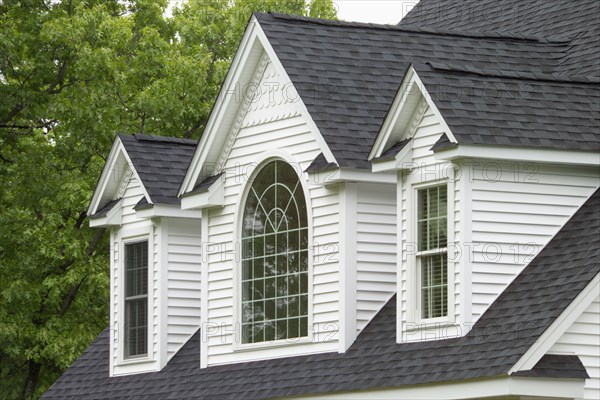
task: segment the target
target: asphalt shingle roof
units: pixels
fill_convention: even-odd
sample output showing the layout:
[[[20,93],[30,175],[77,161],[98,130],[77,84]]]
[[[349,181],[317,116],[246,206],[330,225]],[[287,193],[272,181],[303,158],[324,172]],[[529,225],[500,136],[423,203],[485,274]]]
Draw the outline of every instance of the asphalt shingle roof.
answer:
[[[598,77],[600,73],[600,39],[600,3],[596,0],[571,0],[567,2],[563,0],[462,0],[458,2],[454,0],[422,0],[400,21],[399,26],[408,27],[417,26],[421,28],[452,29],[464,31],[482,31],[509,32],[513,34],[548,36],[561,36],[570,39],[571,43],[569,50],[563,55],[557,71],[569,75],[592,75]]]
[[[117,199],[110,201],[103,206],[94,214],[88,217],[91,218],[97,218],[105,216],[109,213],[112,209],[120,200],[121,199]]]
[[[107,328],[56,382],[44,395],[43,399],[224,399],[259,399],[307,394],[360,390],[506,375],[511,368],[600,271],[600,190],[598,190],[510,285],[489,308],[466,336],[436,341],[396,344],[396,298],[391,299],[365,329],[345,354],[328,353],[209,367],[205,369],[199,369],[200,339],[199,333],[186,343],[161,372],[108,378],[109,332]],[[582,378],[581,367],[574,359],[563,360],[565,365],[560,368],[560,361],[552,357],[542,359],[531,372],[521,374],[535,376]]]
[[[456,138],[459,144],[488,145],[600,151],[600,82],[588,82],[573,80],[552,80],[542,75],[525,77],[509,73],[502,74],[466,69],[446,64],[430,63],[416,69],[428,92]]]
[[[180,200],[177,195],[179,189],[196,147],[197,141],[193,140],[147,135],[123,135],[119,136],[140,178],[150,197],[152,204],[179,204]]]
[[[526,88],[531,84],[534,97],[526,105],[535,112],[550,106],[550,110],[566,110],[559,117],[575,115],[572,120],[562,120],[565,124],[583,121],[583,125],[573,127],[576,135],[561,131],[558,138],[556,130],[545,131],[539,124],[543,115],[534,116],[533,120],[517,126],[519,135],[527,130],[524,141],[516,143],[512,139],[495,138],[483,133],[481,143],[527,146],[537,146],[536,141],[544,142],[556,148],[588,149],[582,142],[580,134],[599,136],[600,118],[598,114],[599,76],[586,70],[571,71],[579,76],[566,75],[557,81],[557,75],[565,74],[566,57],[577,57],[579,53],[573,53],[574,38],[555,35],[559,29],[544,37],[523,32],[508,32],[458,31],[454,29],[434,27],[391,26],[331,21],[276,14],[255,14],[261,26],[330,148],[341,167],[371,168],[367,158],[379,130],[409,66],[413,65],[420,71],[432,70],[432,63],[450,64],[453,74],[461,75],[477,84],[495,83],[502,88],[517,81]],[[516,107],[505,107],[499,110],[488,102],[474,104],[477,128],[489,129],[496,136],[516,136],[510,125],[495,129],[495,118],[500,114],[525,114]],[[471,120],[455,121],[453,132],[465,144],[477,144],[470,125]],[[456,90],[453,81],[440,77],[441,83],[448,85],[447,90]],[[426,86],[439,83],[430,76]],[[579,105],[583,105],[585,115],[576,112]],[[580,20],[583,25],[590,21],[587,17]],[[480,80],[472,78],[481,72]],[[467,132],[460,137],[464,126]],[[542,123],[552,126],[552,121]]]

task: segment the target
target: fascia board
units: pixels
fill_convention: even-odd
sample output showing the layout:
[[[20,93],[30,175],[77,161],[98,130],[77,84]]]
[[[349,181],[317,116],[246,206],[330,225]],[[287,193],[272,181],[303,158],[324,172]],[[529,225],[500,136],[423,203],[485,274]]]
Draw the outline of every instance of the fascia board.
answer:
[[[340,183],[341,182],[356,182],[371,183],[396,184],[396,176],[395,172],[391,171],[380,173],[374,173],[368,170],[362,170],[342,168],[335,169],[322,171],[317,171],[308,173],[309,177],[309,182],[314,185],[321,185],[326,186]]]
[[[178,205],[155,204],[150,207],[145,208],[136,212],[136,216],[140,219],[147,219],[163,217],[174,218],[199,219],[201,218],[202,214],[200,210],[184,210]]]
[[[178,197],[186,193],[192,191],[199,176],[203,165],[209,151],[213,144],[226,111],[231,105],[234,97],[226,95],[234,82],[239,81],[239,78],[248,59],[256,39],[256,33],[258,22],[253,15],[249,23],[239,48],[233,60],[223,85],[215,102],[214,107],[209,117],[206,127],[199,143],[195,151],[178,193]]]
[[[408,143],[393,159],[385,161],[372,163],[372,172],[376,173],[379,172],[395,171],[400,170],[406,170],[412,168],[412,143]]]
[[[89,227],[101,227],[120,226],[122,223],[122,209],[123,199],[122,199],[113,206],[113,207],[105,216],[98,218],[93,218],[89,219]]]
[[[408,99],[408,97],[411,92],[412,91],[407,89],[414,84],[414,76],[415,72],[411,65],[407,71],[393,102],[391,107],[384,121],[380,130],[377,135],[375,142],[367,159],[371,160],[378,157],[382,154],[397,121]]]
[[[114,164],[120,151],[124,151],[124,147],[120,139],[117,136],[113,143],[110,151],[95,189],[87,211],[87,215],[92,215],[96,213],[98,209],[100,200],[105,190],[110,177],[114,170]]]
[[[465,158],[495,160],[533,162],[582,166],[600,166],[600,153],[583,151],[550,149],[521,148],[506,146],[459,145],[439,150],[435,152],[435,158],[442,161],[448,161]]]
[[[199,193],[193,193],[187,194],[181,198],[181,210],[195,210],[214,207],[219,207],[224,205],[224,184],[223,179],[217,179],[207,190]]]

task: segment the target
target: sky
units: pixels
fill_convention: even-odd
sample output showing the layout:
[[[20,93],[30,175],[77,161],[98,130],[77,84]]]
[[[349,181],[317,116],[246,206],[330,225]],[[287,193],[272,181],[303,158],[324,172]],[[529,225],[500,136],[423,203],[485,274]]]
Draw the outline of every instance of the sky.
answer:
[[[350,21],[367,22],[385,24],[397,24],[400,20],[419,0],[333,0],[334,6],[338,12],[338,18],[342,20]],[[179,3],[183,0],[170,0],[173,5]]]
[[[368,22],[386,24],[397,24],[401,19],[419,0],[333,0],[334,6],[338,12],[338,18],[342,20],[351,21]]]

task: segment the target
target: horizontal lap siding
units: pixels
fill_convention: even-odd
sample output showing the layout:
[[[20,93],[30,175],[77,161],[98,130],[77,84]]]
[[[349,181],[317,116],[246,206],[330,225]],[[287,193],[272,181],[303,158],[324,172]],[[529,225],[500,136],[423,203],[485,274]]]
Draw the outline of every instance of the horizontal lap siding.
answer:
[[[226,363],[271,356],[291,351],[292,348],[239,353],[234,353],[234,330],[235,312],[234,301],[241,301],[235,293],[234,270],[238,265],[234,255],[240,253],[235,244],[238,239],[236,221],[240,208],[241,195],[258,159],[263,153],[277,149],[290,154],[296,161],[297,165],[292,165],[299,171],[304,171],[321,151],[321,150],[304,118],[299,114],[297,105],[283,101],[276,94],[273,101],[267,101],[263,91],[262,99],[250,105],[247,113],[240,124],[240,129],[225,162],[224,207],[207,211],[208,224],[206,257],[208,265],[207,323],[218,328],[219,334],[208,336],[208,365]],[[314,340],[320,342],[333,342],[337,335],[339,317],[338,258],[339,223],[337,190],[312,185],[307,203],[312,213],[313,250],[312,291]],[[268,64],[262,78],[260,88],[267,81],[272,88],[274,82],[280,82],[281,78],[276,74],[272,65]],[[294,346],[292,350],[310,352],[323,347],[315,343],[303,351],[304,346]]]
[[[200,221],[176,219],[170,219],[168,223],[168,249],[167,260],[168,270],[167,274],[168,284],[167,315],[167,344],[168,358],[172,357],[179,349],[200,327],[200,302],[201,294],[200,283],[201,249],[202,245],[200,227]]]
[[[356,236],[357,244],[356,248],[357,254],[357,289],[356,298],[357,332],[360,332],[386,303],[396,290],[397,241],[396,196],[396,189],[394,185],[359,184],[357,195],[357,229]]]
[[[447,182],[449,194],[453,190],[454,204],[454,215],[449,215],[448,226],[453,232],[455,241],[461,240],[460,223],[460,201],[461,197],[459,180],[453,181],[454,176],[449,176],[453,163],[436,160],[434,153],[430,150],[444,133],[444,129],[432,109],[427,107],[415,131],[412,142],[412,159],[413,167],[412,171],[399,174],[398,179],[403,181],[401,195],[398,205],[401,210],[401,240],[403,244],[402,253],[402,261],[400,289],[402,317],[402,325],[413,322],[406,319],[410,310],[416,309],[416,305],[409,297],[409,286],[416,283],[408,281],[408,262],[410,255],[406,254],[407,247],[411,248],[412,244],[407,242],[417,237],[411,231],[415,225],[415,221],[417,217],[417,211],[414,197],[412,206],[407,202],[410,195],[409,190],[414,194],[413,184],[428,182],[433,184],[437,182],[442,183]],[[450,301],[454,303],[454,317],[456,321],[460,321],[460,279],[459,258],[454,266],[449,261],[449,269],[453,272],[454,287],[453,285],[454,297]]]
[[[149,328],[152,351],[151,360],[157,360],[159,348],[158,337],[158,303],[158,273],[159,247],[157,231],[153,228],[151,220],[139,220],[133,207],[144,197],[144,191],[139,179],[129,167],[123,174],[124,178],[120,185],[118,195],[122,200],[121,207],[122,223],[120,227],[114,229],[113,239],[119,246],[119,260],[115,263],[113,254],[110,255],[111,269],[111,294],[112,302],[111,327],[118,332],[118,337],[112,345],[112,361],[115,374],[136,372],[138,368],[132,365],[128,366],[118,365],[118,352],[123,350],[122,346],[124,342],[124,326],[118,326],[124,322],[124,317],[121,313],[124,308],[124,300],[121,296],[122,273],[120,269],[123,264],[124,251],[123,238],[138,230],[150,232],[149,247],[151,262],[149,269],[148,301],[151,308],[149,312]],[[139,371],[146,371],[153,366],[141,366]],[[115,245],[113,241],[111,248]]]
[[[472,242],[464,253],[469,256],[472,264],[473,323],[479,318],[497,297],[522,270],[541,250],[596,189],[600,184],[597,171],[580,168],[561,167],[530,163],[504,163],[489,161],[478,161],[471,164],[466,172],[471,181],[472,193]]]
[[[122,200],[121,210],[122,216],[122,228],[115,228],[115,233],[119,233],[120,229],[129,229],[148,224],[138,220],[133,209],[133,208],[144,195],[142,186],[139,181],[135,176],[131,176],[131,169],[128,168],[123,175],[130,178],[123,181],[119,190]],[[115,329],[119,329],[117,321],[123,320],[121,313],[124,306],[120,301],[119,295],[120,291],[119,272],[120,259],[116,264],[114,261],[114,257],[110,257],[112,268],[112,286],[111,290],[113,305],[113,313],[111,321],[111,326]],[[119,342],[125,339],[121,337],[112,344],[113,348],[112,354],[113,358],[113,365],[117,365],[117,357],[119,349]],[[153,310],[152,316],[155,318],[156,310]],[[157,319],[153,318],[152,327]],[[153,333],[153,341],[157,340]],[[150,249],[154,252],[157,249]],[[153,288],[154,283],[149,287]],[[157,294],[153,292],[149,294]]]
[[[596,299],[549,350],[549,354],[574,354],[578,356],[585,367],[590,378],[585,381],[584,399],[588,400],[596,400],[600,398],[600,297]]]

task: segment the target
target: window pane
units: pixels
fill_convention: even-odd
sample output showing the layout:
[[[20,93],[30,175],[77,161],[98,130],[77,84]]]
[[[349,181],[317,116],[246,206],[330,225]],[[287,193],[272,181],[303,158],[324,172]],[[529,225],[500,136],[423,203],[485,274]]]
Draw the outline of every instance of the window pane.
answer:
[[[418,207],[417,205],[418,219],[417,227],[418,233],[417,238],[419,251],[424,251],[447,247],[447,188],[445,185],[436,187],[424,189],[418,191]]]
[[[141,298],[143,299],[131,300],[126,300],[125,309],[125,318],[126,322],[125,327],[125,357],[139,356],[147,354],[147,298]]]
[[[308,293],[308,221],[304,193],[296,172],[289,164],[279,161],[269,163],[260,170],[253,182],[244,209],[242,236],[242,341],[246,343],[293,338],[307,335]]]
[[[141,356],[147,354],[147,327],[148,323],[147,306],[148,280],[148,241],[135,243],[125,245],[125,255],[124,259],[125,277],[125,340],[124,353],[125,357]]]
[[[447,315],[447,255],[445,253],[428,256],[420,256],[421,266],[421,286],[422,318],[432,318],[443,317]]]

